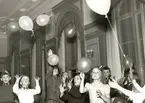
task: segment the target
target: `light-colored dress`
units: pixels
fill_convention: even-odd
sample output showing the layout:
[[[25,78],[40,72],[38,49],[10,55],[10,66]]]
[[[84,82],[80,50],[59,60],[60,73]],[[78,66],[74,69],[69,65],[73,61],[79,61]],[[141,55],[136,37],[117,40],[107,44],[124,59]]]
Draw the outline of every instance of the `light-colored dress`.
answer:
[[[90,103],[105,103],[105,102],[102,98],[98,97],[97,96],[97,91],[100,91],[102,95],[106,96],[106,97],[110,98],[110,86],[106,84],[101,83],[101,84],[96,85],[92,83],[90,84],[91,83],[86,83],[85,88],[87,88],[87,89],[89,93],[89,95]]]

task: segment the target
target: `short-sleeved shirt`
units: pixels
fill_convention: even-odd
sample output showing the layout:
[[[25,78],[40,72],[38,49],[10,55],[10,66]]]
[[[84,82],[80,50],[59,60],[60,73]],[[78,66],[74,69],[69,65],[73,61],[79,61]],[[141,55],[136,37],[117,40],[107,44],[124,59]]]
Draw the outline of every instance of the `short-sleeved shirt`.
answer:
[[[93,83],[89,84],[91,83],[86,83],[85,88],[87,88],[87,89],[89,93],[90,103],[105,103],[105,102],[102,98],[98,98],[96,93],[98,92],[96,91],[100,91],[102,94],[103,95],[107,97],[109,97],[110,93],[110,86],[106,84],[100,83],[102,84],[94,85]]]

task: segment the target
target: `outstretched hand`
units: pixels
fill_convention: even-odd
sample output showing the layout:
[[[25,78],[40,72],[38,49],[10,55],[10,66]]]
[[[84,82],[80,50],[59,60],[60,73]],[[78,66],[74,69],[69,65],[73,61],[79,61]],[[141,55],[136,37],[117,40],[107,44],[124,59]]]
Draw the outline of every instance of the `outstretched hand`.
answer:
[[[73,77],[68,83],[67,85],[69,90],[73,87],[72,86]]]
[[[59,87],[60,93],[64,93],[66,91],[66,87],[65,89],[61,84]]]
[[[40,78],[41,77],[35,77],[35,79],[34,77],[35,81],[39,82]]]
[[[16,80],[21,80],[19,79],[23,76],[21,76],[17,74],[18,75],[15,75]]]
[[[110,82],[110,79],[109,82],[110,87],[115,88],[119,87],[118,86],[118,84],[112,77]]]

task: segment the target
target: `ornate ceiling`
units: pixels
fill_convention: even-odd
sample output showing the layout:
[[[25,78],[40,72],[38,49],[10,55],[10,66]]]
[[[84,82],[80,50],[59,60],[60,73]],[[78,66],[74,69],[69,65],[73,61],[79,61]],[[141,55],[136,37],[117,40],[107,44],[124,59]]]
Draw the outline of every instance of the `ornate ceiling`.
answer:
[[[32,16],[36,13],[33,13],[33,15],[30,13],[35,11],[36,12],[37,12],[36,9],[41,5],[45,5],[47,4],[48,7],[49,5],[51,9],[52,4],[54,6],[56,4],[62,1],[63,0],[0,0],[0,32],[5,32],[5,28],[7,24],[11,21],[18,21],[19,17],[23,15],[25,15]],[[114,5],[116,1],[121,1],[119,0],[112,0],[112,4]],[[47,3],[45,3],[46,1]],[[43,7],[45,6],[41,6]]]

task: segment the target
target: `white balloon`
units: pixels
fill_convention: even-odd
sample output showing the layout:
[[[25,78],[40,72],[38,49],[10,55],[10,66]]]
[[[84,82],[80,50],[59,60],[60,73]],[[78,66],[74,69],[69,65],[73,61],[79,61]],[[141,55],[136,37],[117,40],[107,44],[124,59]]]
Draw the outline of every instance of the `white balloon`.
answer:
[[[20,16],[19,23],[20,27],[25,30],[27,31],[31,31],[33,28],[33,22],[31,18],[27,16],[22,16],[21,18]]]
[[[55,54],[50,55],[47,59],[48,63],[51,65],[57,65],[59,61],[59,57]]]
[[[50,16],[49,16],[45,14],[41,15],[39,15],[36,20],[36,21],[39,26],[43,26],[47,25],[50,19]]]
[[[90,9],[97,13],[101,15],[107,15],[108,11],[109,12],[111,4],[111,0],[86,0],[87,3]]]

